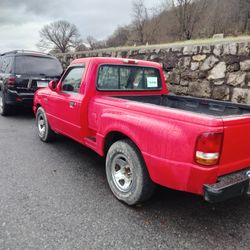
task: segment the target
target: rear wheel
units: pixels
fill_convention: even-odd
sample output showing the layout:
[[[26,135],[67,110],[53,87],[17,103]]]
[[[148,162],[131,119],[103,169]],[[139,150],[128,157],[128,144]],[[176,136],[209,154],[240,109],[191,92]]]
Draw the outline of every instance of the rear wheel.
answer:
[[[6,116],[10,114],[10,106],[6,103],[4,95],[2,90],[0,90],[0,113],[2,116]]]
[[[143,159],[137,147],[129,140],[126,139],[115,142],[110,148],[107,155],[106,162],[106,174],[108,183],[112,191],[116,198],[124,202],[129,205],[134,205],[142,202],[150,198],[152,194],[154,189],[154,185],[149,176]]]
[[[48,142],[53,140],[55,136],[55,134],[53,130],[51,129],[49,124],[47,118],[46,114],[43,108],[41,107],[39,107],[36,114],[36,122],[38,130],[38,135],[40,139],[44,142]]]

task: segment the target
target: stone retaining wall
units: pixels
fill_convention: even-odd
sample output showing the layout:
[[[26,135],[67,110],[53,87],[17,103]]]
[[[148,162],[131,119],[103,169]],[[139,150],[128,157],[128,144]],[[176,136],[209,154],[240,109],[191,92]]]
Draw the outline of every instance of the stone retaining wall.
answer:
[[[75,58],[100,56],[109,57],[117,57],[141,59],[162,63],[165,75],[168,80],[168,87],[170,92],[180,95],[186,95],[230,101],[240,103],[245,103],[250,104],[250,41],[242,42],[220,43],[215,44],[203,45],[177,46],[158,48],[149,48],[115,49],[109,49],[105,50],[81,52],[56,55],[65,67]]]

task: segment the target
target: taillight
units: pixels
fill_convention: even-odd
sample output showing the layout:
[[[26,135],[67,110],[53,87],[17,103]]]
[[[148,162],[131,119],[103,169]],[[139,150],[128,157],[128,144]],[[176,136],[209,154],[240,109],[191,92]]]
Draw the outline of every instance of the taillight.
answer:
[[[14,86],[16,82],[16,78],[13,76],[9,76],[7,80],[7,83],[8,87],[13,87]]]
[[[208,132],[200,135],[197,139],[195,153],[195,162],[202,165],[208,166],[212,166],[218,164],[219,162],[221,151],[223,140],[223,133],[214,133]]]

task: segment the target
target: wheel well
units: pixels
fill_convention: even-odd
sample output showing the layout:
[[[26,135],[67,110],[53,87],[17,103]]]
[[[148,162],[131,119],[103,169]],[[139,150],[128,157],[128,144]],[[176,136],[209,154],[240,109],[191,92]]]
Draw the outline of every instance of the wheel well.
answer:
[[[36,109],[35,113],[36,111],[35,116],[36,116],[37,111],[40,106],[41,108],[41,105],[40,104],[36,104]]]
[[[114,131],[115,132],[111,132],[106,136],[105,140],[104,149],[104,155],[106,156],[107,153],[111,145],[117,141],[120,140],[124,139],[128,139],[132,141],[129,137],[122,133]]]

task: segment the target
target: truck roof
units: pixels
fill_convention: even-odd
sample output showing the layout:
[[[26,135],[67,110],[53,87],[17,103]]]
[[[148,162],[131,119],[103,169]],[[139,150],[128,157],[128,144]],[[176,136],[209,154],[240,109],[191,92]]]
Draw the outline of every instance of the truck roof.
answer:
[[[88,62],[93,62],[97,64],[107,64],[105,63],[112,64],[123,64],[128,65],[143,66],[161,68],[162,66],[162,65],[158,63],[150,61],[140,60],[128,58],[123,58],[105,57],[91,57],[87,58],[82,58],[76,59],[73,61],[72,61],[71,65],[74,64],[80,64]]]

